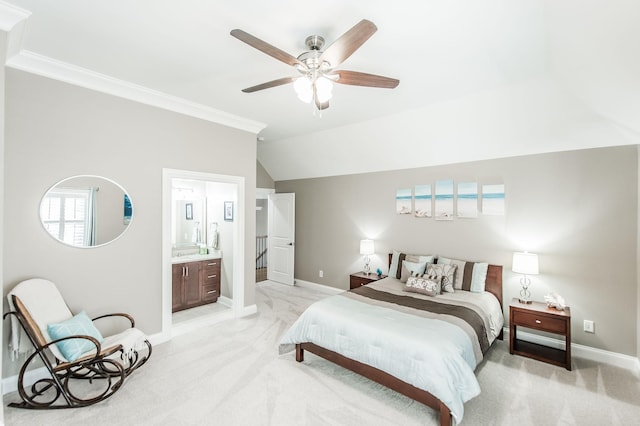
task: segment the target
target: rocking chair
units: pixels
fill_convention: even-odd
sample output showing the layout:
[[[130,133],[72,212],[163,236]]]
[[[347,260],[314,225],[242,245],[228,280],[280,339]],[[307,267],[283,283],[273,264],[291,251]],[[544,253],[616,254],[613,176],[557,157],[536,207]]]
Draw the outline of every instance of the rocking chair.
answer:
[[[18,284],[8,295],[10,310],[3,317],[11,316],[11,343],[14,353],[35,351],[29,355],[20,370],[18,378],[18,391],[23,402],[8,404],[13,407],[35,409],[84,407],[107,399],[120,389],[126,378],[149,359],[153,348],[144,334],[135,327],[134,319],[129,314],[119,313],[104,315],[90,320],[84,312],[73,315],[53,282],[42,279],[29,279]],[[95,320],[120,317],[131,323],[124,331],[104,338],[94,325]],[[44,378],[40,378],[32,384],[25,383],[25,375],[38,367],[37,358],[49,372]]]

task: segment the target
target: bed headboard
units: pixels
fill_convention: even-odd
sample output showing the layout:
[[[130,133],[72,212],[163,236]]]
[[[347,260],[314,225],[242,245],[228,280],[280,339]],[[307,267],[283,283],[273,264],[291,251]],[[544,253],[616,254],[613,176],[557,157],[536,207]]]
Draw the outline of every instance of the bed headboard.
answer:
[[[503,305],[502,288],[502,265],[493,265],[489,264],[488,269],[485,285],[485,290],[493,294],[498,300],[502,308]],[[392,253],[389,253],[388,258],[388,263],[390,267],[392,260]]]

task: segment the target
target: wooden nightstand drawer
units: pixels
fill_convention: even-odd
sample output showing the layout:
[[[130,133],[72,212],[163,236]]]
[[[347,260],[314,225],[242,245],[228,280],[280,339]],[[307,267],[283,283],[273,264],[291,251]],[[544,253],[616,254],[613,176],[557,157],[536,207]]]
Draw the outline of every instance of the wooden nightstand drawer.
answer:
[[[513,311],[513,318],[516,324],[520,326],[532,328],[543,331],[560,334],[565,334],[567,330],[567,322],[563,319],[553,318],[535,313],[517,311]]]
[[[386,275],[379,276],[375,274],[371,273],[370,274],[366,274],[362,272],[358,272],[350,275],[350,289],[358,288],[358,287],[366,285],[370,283],[386,277]]]

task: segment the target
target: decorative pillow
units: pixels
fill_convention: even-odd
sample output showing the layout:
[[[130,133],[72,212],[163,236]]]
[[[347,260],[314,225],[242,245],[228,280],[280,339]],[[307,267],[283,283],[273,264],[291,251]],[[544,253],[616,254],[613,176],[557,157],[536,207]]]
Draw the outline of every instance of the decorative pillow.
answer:
[[[404,291],[413,292],[423,294],[430,296],[435,296],[441,293],[441,285],[440,281],[421,277],[409,277],[404,288]]]
[[[402,269],[400,281],[403,282],[407,282],[408,278],[412,276],[419,276],[424,274],[427,263],[423,262],[419,263],[409,262],[405,260],[402,263]]]
[[[477,292],[481,293],[485,291],[486,278],[488,270],[488,263],[474,263],[470,287],[470,292]]]
[[[101,343],[105,340],[84,310],[73,317],[60,323],[56,323],[48,324],[47,330],[53,341],[65,337],[77,335],[87,335],[95,338]],[[85,353],[95,349],[95,345],[90,340],[77,338],[65,340],[56,344],[63,356],[69,361],[74,361]]]
[[[458,265],[442,264],[428,264],[426,270],[425,276],[429,278],[433,279],[433,277],[440,277],[442,289],[445,292],[454,292],[454,275]]]
[[[446,264],[457,265],[457,269],[454,280],[454,289],[459,289],[467,291],[480,292],[484,292],[487,272],[488,268],[488,263],[471,262],[441,257],[437,260],[439,264]]]
[[[391,263],[389,269],[389,276],[401,279],[402,275],[402,262],[405,260],[416,263],[433,263],[436,256],[428,255],[411,255],[393,250]]]

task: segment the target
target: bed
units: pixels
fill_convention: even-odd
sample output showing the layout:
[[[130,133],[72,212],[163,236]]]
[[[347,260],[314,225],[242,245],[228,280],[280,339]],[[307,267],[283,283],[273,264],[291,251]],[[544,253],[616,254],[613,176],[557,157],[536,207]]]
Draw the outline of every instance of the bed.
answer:
[[[280,354],[295,350],[296,361],[303,362],[305,350],[313,353],[435,409],[440,413],[440,425],[450,425],[453,421],[460,423],[463,417],[464,403],[481,393],[474,372],[495,339],[502,339],[503,316],[502,311],[502,265],[487,265],[483,291],[458,290],[433,296],[405,291],[406,284],[394,275],[359,288],[326,298],[311,305],[281,338]]]

